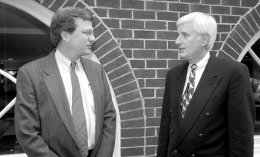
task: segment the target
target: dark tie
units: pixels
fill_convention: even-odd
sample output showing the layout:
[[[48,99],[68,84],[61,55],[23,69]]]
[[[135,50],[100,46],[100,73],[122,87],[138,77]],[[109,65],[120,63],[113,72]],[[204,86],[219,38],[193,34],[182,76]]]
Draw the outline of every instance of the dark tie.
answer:
[[[197,67],[197,65],[196,64],[192,64],[191,68],[191,72],[189,78],[189,80],[185,89],[183,98],[181,103],[182,107],[182,118],[184,118],[186,111],[192,98],[194,91],[195,83],[194,79],[195,81],[195,71]]]
[[[82,156],[83,157],[87,157],[88,153],[88,138],[86,122],[84,110],[83,105],[81,92],[80,87],[80,85],[76,74],[75,71],[76,62],[71,62],[71,73],[72,93],[72,115],[75,129],[77,137],[79,149]]]

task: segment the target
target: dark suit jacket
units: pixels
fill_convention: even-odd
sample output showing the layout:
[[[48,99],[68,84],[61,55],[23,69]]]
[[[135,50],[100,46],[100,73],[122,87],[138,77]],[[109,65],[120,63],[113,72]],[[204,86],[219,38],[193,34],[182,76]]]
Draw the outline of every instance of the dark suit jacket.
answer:
[[[17,97],[15,107],[15,127],[17,138],[25,152],[30,157],[80,157],[80,153],[76,141],[76,137],[70,110],[62,79],[54,56],[54,51],[51,54],[41,59],[32,62],[25,65],[19,69],[17,79]],[[102,68],[99,64],[81,57],[81,62],[88,78],[93,92],[96,113],[96,144],[91,157],[111,157],[113,152],[115,135],[116,115],[112,102],[108,84]]]
[[[159,136],[157,157],[188,157],[192,156],[211,157],[253,157],[253,147],[254,123],[255,117],[254,102],[252,90],[250,83],[248,69],[243,64],[233,61],[221,59],[211,56],[198,85],[187,110],[184,119],[181,118],[181,108],[180,104],[188,67],[188,63],[184,63],[173,68],[167,73],[163,103]]]

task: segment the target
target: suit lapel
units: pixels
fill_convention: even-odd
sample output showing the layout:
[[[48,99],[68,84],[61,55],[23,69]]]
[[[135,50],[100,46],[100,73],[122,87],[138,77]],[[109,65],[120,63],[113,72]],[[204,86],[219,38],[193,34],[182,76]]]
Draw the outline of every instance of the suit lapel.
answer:
[[[184,64],[183,64],[179,67],[175,73],[172,73],[173,77],[170,78],[173,79],[173,83],[170,83],[171,89],[170,87],[171,91],[170,93],[173,93],[173,95],[171,95],[171,104],[177,104],[175,105],[171,105],[172,108],[173,106],[173,112],[172,114],[174,118],[173,119],[173,124],[174,122],[173,129],[175,130],[176,134],[175,139],[176,137],[176,141],[178,141],[179,135],[178,135],[181,131],[180,132],[181,124],[181,107],[180,103],[182,98],[182,92],[183,90],[186,77],[187,70],[188,66],[188,62]],[[176,91],[180,91],[181,92],[176,92]]]
[[[62,79],[55,59],[54,52],[52,52],[46,59],[46,67],[44,70],[44,71],[47,75],[44,81],[47,87],[57,109],[60,116],[68,130],[74,139],[76,142],[77,140],[76,135],[74,127],[70,110],[67,97],[65,91],[65,87],[64,87]]]
[[[193,97],[187,110],[184,119],[182,119],[181,126],[181,134],[179,137],[179,141],[180,143],[193,127],[207,103],[207,102],[211,95],[214,91],[222,78],[221,76],[218,76],[218,63],[215,57],[210,57],[210,58],[201,78],[193,96]]]
[[[96,74],[97,72],[93,70],[96,69],[92,67],[95,66],[91,63],[89,62],[93,62],[85,58],[81,57],[80,61],[86,74],[88,79],[93,93],[94,101],[95,110],[96,118],[96,133],[95,137],[96,141],[99,135],[99,132],[101,129],[99,124],[101,123],[101,119],[100,118],[102,117],[100,112],[102,111],[101,109],[101,105],[100,98],[97,97],[101,95],[98,92],[98,79],[97,81],[98,76]]]

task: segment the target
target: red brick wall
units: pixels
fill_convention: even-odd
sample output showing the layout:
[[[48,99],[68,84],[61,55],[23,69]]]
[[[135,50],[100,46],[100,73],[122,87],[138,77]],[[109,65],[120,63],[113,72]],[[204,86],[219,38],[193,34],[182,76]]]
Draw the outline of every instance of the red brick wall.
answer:
[[[76,6],[89,9],[96,16],[95,23],[95,34],[97,41],[94,46],[95,53],[102,64],[108,76],[116,95],[120,112],[122,129],[121,130],[122,135],[121,144],[122,156],[156,156],[157,141],[161,110],[161,105],[164,89],[164,78],[168,69],[180,63],[178,52],[175,42],[177,36],[175,24],[179,17],[193,11],[200,11],[214,15],[218,24],[218,33],[217,40],[213,48],[213,52],[219,56],[236,60],[243,49],[260,29],[260,6],[258,0],[35,0],[54,11],[61,7],[70,6]]]

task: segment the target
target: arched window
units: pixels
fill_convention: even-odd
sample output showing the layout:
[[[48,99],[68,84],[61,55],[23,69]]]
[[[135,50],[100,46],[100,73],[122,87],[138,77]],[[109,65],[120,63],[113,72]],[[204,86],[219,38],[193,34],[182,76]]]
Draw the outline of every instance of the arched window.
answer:
[[[255,134],[256,135],[260,135],[260,33],[257,33],[254,38],[252,38],[243,51],[237,60],[247,65],[250,75],[250,79],[252,86],[254,94],[255,103],[256,115]]]
[[[260,155],[260,32],[258,32],[250,41],[241,53],[237,60],[247,65],[250,75],[250,79],[252,86],[254,94],[255,103],[256,117],[255,128],[255,132],[254,141],[255,139],[254,146],[254,155],[256,156]]]
[[[19,67],[28,62],[36,59],[46,55],[50,52],[51,48],[51,44],[48,36],[49,28],[43,23],[36,18],[22,10],[16,8],[18,7],[12,5],[12,0],[11,1],[5,2],[0,1],[0,57],[0,69],[8,73],[14,77],[16,77],[16,74]],[[15,98],[16,92],[15,87],[15,83],[10,80],[4,75],[0,75],[0,111],[3,111],[4,107],[6,110],[1,114],[0,125],[0,155],[13,154],[16,156],[23,151],[20,146],[16,139],[14,128],[14,108],[12,107],[6,109],[7,104]],[[22,1],[26,3],[30,1]],[[20,156],[26,156],[21,154]],[[33,5],[34,3],[30,4]]]

